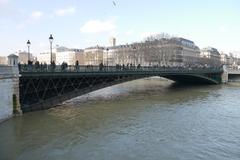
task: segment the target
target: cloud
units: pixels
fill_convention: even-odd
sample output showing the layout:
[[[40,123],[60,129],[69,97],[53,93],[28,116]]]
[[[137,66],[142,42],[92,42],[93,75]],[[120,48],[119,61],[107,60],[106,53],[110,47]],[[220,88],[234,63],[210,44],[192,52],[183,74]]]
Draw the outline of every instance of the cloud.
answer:
[[[0,16],[2,16],[9,15],[11,12],[12,11],[11,8],[10,2],[12,1],[8,0],[0,0]]]
[[[98,20],[89,20],[91,21],[87,21],[80,29],[81,32],[84,33],[94,33],[109,32],[114,32],[115,27],[116,29],[116,24],[115,26],[114,21],[108,20],[104,21]]]
[[[0,0],[0,6],[7,5],[10,1],[11,0]]]
[[[43,12],[39,11],[35,11],[31,13],[30,17],[33,19],[38,19],[43,16]]]
[[[24,15],[24,19],[20,22],[18,24],[17,23],[15,28],[18,30],[22,30],[29,26],[29,25],[36,24],[34,23],[38,21],[36,20],[39,20],[44,14],[43,12],[39,11],[33,11],[33,12],[29,14],[31,15]]]
[[[72,14],[76,12],[76,11],[75,7],[70,7],[63,9],[59,9],[55,11],[55,15],[58,16],[64,16],[68,14]]]

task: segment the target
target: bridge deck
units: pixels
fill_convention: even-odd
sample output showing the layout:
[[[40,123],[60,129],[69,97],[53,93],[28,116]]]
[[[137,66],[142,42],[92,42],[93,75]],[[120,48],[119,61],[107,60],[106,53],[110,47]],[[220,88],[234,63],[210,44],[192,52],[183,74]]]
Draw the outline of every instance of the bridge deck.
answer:
[[[59,66],[57,66],[53,69],[52,67],[48,66],[44,68],[36,68],[33,66],[25,68],[20,66],[20,101],[23,112],[25,112],[42,109],[46,109],[54,106],[64,101],[102,88],[121,83],[141,78],[155,76],[159,76],[183,83],[200,83],[217,84],[221,83],[221,75],[223,71],[222,69],[212,68],[180,68],[158,67],[142,67],[134,68],[136,67],[120,68],[113,66],[103,67],[103,68],[96,66],[80,66],[76,68],[75,66],[70,66],[66,68],[62,68]]]
[[[51,66],[47,66],[47,68],[43,68],[25,67],[27,68],[21,67],[20,69],[20,73],[26,75],[33,75],[31,76],[38,75],[47,75],[51,74],[58,75],[66,75],[64,74],[71,75],[82,75],[80,74],[87,75],[92,75],[115,74],[119,75],[120,74],[145,74],[149,75],[158,73],[165,74],[197,74],[218,73],[222,73],[223,71],[222,69],[216,68],[191,68],[171,67],[142,67],[138,68],[134,67],[124,68],[118,68],[115,66],[110,66],[102,68],[98,66],[80,66],[77,68],[74,66],[70,66],[64,69],[63,70],[60,65],[53,69]]]

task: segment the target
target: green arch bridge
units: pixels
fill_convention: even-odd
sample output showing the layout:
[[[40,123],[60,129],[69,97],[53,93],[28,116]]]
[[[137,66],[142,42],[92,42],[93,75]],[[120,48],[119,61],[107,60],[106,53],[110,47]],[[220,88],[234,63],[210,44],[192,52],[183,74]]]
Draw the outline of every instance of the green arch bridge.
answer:
[[[106,67],[92,66],[70,66],[66,67],[60,66],[27,66],[22,65],[18,67],[20,73],[19,84],[20,104],[23,112],[26,112],[51,108],[56,105],[65,101],[84,94],[103,88],[125,82],[138,79],[155,76],[165,77],[178,83],[210,84],[220,84],[222,81],[223,68],[186,68],[164,67],[122,67],[110,66]]]

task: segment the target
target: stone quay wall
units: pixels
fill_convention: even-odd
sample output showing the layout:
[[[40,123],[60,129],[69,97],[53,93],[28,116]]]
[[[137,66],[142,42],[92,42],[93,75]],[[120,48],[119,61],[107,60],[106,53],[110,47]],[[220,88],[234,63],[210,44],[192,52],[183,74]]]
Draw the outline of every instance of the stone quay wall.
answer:
[[[20,108],[19,97],[19,74],[18,67],[14,66],[10,66],[0,65],[0,122],[1,122],[13,116],[14,112]]]

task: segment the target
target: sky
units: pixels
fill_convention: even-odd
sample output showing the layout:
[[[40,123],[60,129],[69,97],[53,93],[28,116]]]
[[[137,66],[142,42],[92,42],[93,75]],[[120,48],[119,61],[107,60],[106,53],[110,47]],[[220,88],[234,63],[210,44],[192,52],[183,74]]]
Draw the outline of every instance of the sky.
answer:
[[[209,46],[215,47],[220,51],[228,52],[233,51],[240,54],[240,47],[239,43],[240,31],[240,1],[238,0],[149,0],[84,0],[0,0],[0,56],[5,56],[20,50],[27,50],[26,41],[31,40],[31,51],[35,56],[40,52],[49,50],[49,35],[52,34],[54,38],[53,45],[65,46],[71,48],[84,48],[97,45],[104,46],[108,46],[110,37],[114,36],[117,40],[117,44],[123,44],[142,41],[144,37],[162,32],[192,40],[201,48]]]

